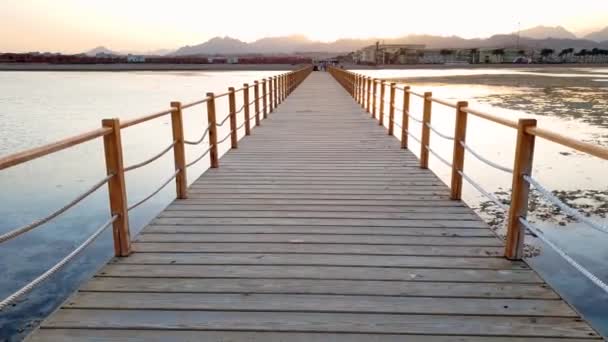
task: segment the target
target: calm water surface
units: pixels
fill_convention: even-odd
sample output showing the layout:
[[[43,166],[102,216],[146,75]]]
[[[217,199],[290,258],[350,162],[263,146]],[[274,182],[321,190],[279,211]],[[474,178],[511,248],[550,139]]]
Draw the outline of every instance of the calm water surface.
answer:
[[[281,73],[274,71],[239,72],[10,72],[0,73],[0,155],[33,147],[100,126],[101,119],[111,117],[130,118],[167,108],[172,100],[187,102],[202,98],[207,91],[224,92],[228,87]],[[408,83],[421,91],[433,91],[436,96],[451,100],[468,100],[471,106],[510,118],[531,117],[538,119],[539,125],[588,141],[608,145],[608,68],[577,68],[566,70],[543,69],[528,71],[499,69],[409,70],[366,71],[370,76],[408,79]],[[45,215],[102,178],[105,174],[101,140],[96,140],[57,154],[0,172],[0,231],[6,231]],[[43,272],[72,250],[108,218],[107,191],[101,190],[55,221],[3,245],[0,251],[1,265],[0,294],[3,298]],[[587,201],[596,219],[603,221],[608,189],[607,162],[585,155],[546,141],[537,140],[534,175],[550,189],[566,191],[574,197],[573,201]],[[0,336],[14,335],[45,316],[83,281],[92,275],[112,254],[111,234],[105,234],[83,255],[43,286],[22,299],[17,306],[0,316]],[[608,282],[608,237],[551,212],[546,205],[534,219],[549,237],[602,279]],[[604,334],[608,336],[608,297],[582,278],[545,247],[540,255],[530,260],[553,285]],[[516,131],[469,116],[467,142],[481,154],[505,166],[512,167]],[[169,117],[124,130],[123,138],[125,164],[130,165],[145,159],[161,150],[172,141]],[[128,196],[130,204],[144,197],[171,174],[173,161],[170,153],[158,161],[127,175]],[[511,175],[490,168],[467,154],[465,171],[486,188],[500,196],[510,189]],[[150,201],[131,213],[131,228],[134,235],[174,198],[174,186],[170,185]],[[191,140],[198,139],[206,124],[205,105],[184,110],[186,137]],[[449,135],[453,132],[454,110],[434,103],[432,124]],[[446,158],[450,159],[452,144],[433,134],[430,145]],[[478,209],[485,199],[465,182],[464,199]],[[429,165],[444,181],[449,182],[450,171],[433,156]],[[194,181],[208,166],[206,159],[189,171],[189,182]],[[421,100],[412,97],[412,114],[421,117]],[[189,161],[203,151],[202,147],[187,147]],[[494,207],[479,212],[488,219],[494,218]],[[225,101],[218,101],[218,118],[226,111]],[[410,139],[411,148],[417,155],[420,147]],[[420,132],[420,126],[410,121],[412,132]],[[237,109],[242,104],[238,96]],[[591,195],[593,200],[582,199]]]
[[[171,101],[188,102],[204,98],[206,92],[223,93],[230,86],[240,87],[243,83],[283,73],[279,71],[210,72],[0,72],[0,156],[44,144],[91,129],[99,128],[103,118],[132,118],[166,109]],[[101,138],[70,149],[0,172],[0,232],[5,232],[44,216],[63,205],[104,177],[103,146]],[[107,191],[104,187],[57,219],[3,245],[0,249],[0,297],[4,298],[51,267],[88,237],[109,215]],[[114,252],[109,229],[80,257],[42,286],[20,300],[15,307],[0,315],[0,339],[20,340],[23,332],[50,313],[82,281],[91,276]],[[163,118],[126,129],[122,133],[125,165],[130,165],[147,159],[169,145],[172,141],[170,117]],[[146,196],[173,173],[173,155],[168,153],[156,162],[127,174],[128,200],[133,203]],[[155,197],[130,213],[131,230],[134,235],[175,197],[175,186],[171,183]],[[206,125],[206,108],[205,104],[184,110],[184,128],[187,140],[198,140]],[[206,158],[188,170],[189,182],[193,181],[207,168],[208,162]],[[187,161],[199,156],[207,144],[187,148]],[[228,111],[225,97],[216,101],[218,120]],[[218,135],[223,138],[228,132],[227,127],[219,130]],[[237,109],[242,105],[242,95],[237,97]]]

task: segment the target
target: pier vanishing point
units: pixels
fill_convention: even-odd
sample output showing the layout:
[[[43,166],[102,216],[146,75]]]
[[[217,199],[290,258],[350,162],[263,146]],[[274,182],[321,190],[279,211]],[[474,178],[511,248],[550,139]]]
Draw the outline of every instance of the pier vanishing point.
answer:
[[[191,104],[172,103],[170,109],[131,121],[105,120],[101,129],[0,159],[0,170],[94,139],[103,139],[108,176],[93,188],[109,187],[111,214],[98,232],[113,228],[115,257],[72,295],[28,337],[28,341],[324,341],[415,341],[434,342],[475,341],[568,341],[601,340],[601,336],[523,260],[525,230],[536,229],[525,219],[535,138],[547,139],[607,159],[607,150],[538,128],[534,120],[512,121],[470,108],[466,102],[451,103],[404,87],[334,68],[327,72],[312,72],[309,66],[219,94],[207,94],[206,98]],[[503,242],[461,199],[462,182],[468,180],[464,164],[467,115],[474,115],[512,128],[518,139],[513,167],[513,198],[507,208],[508,230]],[[139,205],[126,198],[124,173],[146,165],[171,150],[176,163],[165,186],[175,184],[177,198],[136,236],[130,236],[128,213]],[[172,116],[173,144],[151,160],[132,165],[122,157],[121,130],[163,116]],[[442,156],[453,169],[451,184],[445,185],[428,167],[428,159],[434,157],[430,136],[435,134],[432,124],[432,104],[454,107],[455,132],[435,132],[455,141],[453,156]],[[202,137],[190,142],[183,135],[182,109],[196,106],[206,108],[209,126],[201,129]],[[57,266],[2,303],[3,307],[52,276],[63,264]],[[212,167],[188,186],[188,166],[205,161]],[[199,159],[185,160],[185,148],[202,144],[209,147]],[[36,223],[2,235],[1,242],[38,227]],[[424,99],[424,109],[409,112],[410,95]],[[420,159],[408,148],[412,138],[421,142]],[[216,101],[229,101],[229,113],[216,113]],[[422,129],[410,131],[409,120],[420,120]],[[232,146],[222,157],[217,149],[222,144]],[[61,261],[67,264],[80,250]]]

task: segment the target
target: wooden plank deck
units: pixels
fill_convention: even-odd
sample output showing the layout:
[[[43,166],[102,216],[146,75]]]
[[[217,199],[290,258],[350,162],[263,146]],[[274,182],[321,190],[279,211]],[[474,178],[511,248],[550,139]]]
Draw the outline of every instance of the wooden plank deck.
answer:
[[[29,341],[335,341],[420,341],[431,342],[466,341],[579,341],[601,338],[524,262],[512,262],[502,258],[502,244],[474,212],[460,201],[450,201],[448,189],[431,171],[419,169],[416,156],[399,148],[399,143],[368,116],[327,73],[313,73],[259,128],[220,160],[220,169],[210,169],[190,187],[188,200],[176,200],[137,236],[132,257],[112,260],[31,335]]]

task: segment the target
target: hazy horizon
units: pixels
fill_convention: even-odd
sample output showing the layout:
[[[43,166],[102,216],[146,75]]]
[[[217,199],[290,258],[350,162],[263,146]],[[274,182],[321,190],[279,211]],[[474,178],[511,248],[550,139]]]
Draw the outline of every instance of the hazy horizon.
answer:
[[[93,0],[84,2],[77,0],[28,0],[16,1],[10,0],[0,4],[0,51],[26,52],[31,51],[52,51],[68,53],[80,53],[102,45],[117,51],[148,51],[162,49],[174,49],[187,45],[196,45],[218,36],[227,36],[249,42],[266,37],[303,35],[313,40],[327,42],[343,38],[365,39],[378,37],[391,38],[414,34],[424,34],[470,38],[486,38],[495,34],[506,34],[536,26],[561,26],[580,36],[608,25],[608,1],[580,0],[574,6],[547,0],[528,1],[518,0],[502,3],[475,0],[439,1],[432,4],[409,3],[393,0],[376,0],[373,7],[311,0],[304,5],[298,3],[293,6],[280,0],[238,1],[227,3],[203,3],[193,0],[175,0],[170,4],[141,1]]]

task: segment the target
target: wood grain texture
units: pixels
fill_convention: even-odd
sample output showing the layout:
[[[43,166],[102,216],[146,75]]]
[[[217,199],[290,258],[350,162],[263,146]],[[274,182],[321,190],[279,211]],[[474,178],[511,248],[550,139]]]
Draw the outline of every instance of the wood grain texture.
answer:
[[[176,200],[141,232],[132,244],[133,254],[127,258],[114,258],[30,336],[30,341],[307,341],[407,341],[440,342],[573,341],[596,340],[600,337],[524,262],[502,258],[504,247],[489,228],[465,203],[450,200],[450,190],[429,170],[420,169],[418,160],[366,114],[327,73],[314,73],[273,111],[238,147],[225,153],[220,167],[207,170],[188,190],[189,199]],[[274,95],[279,86],[262,83],[262,94]],[[303,75],[292,75],[287,81],[299,82]],[[268,113],[267,102],[255,112]],[[366,101],[380,107],[368,96]],[[352,85],[342,82],[351,91]]]

